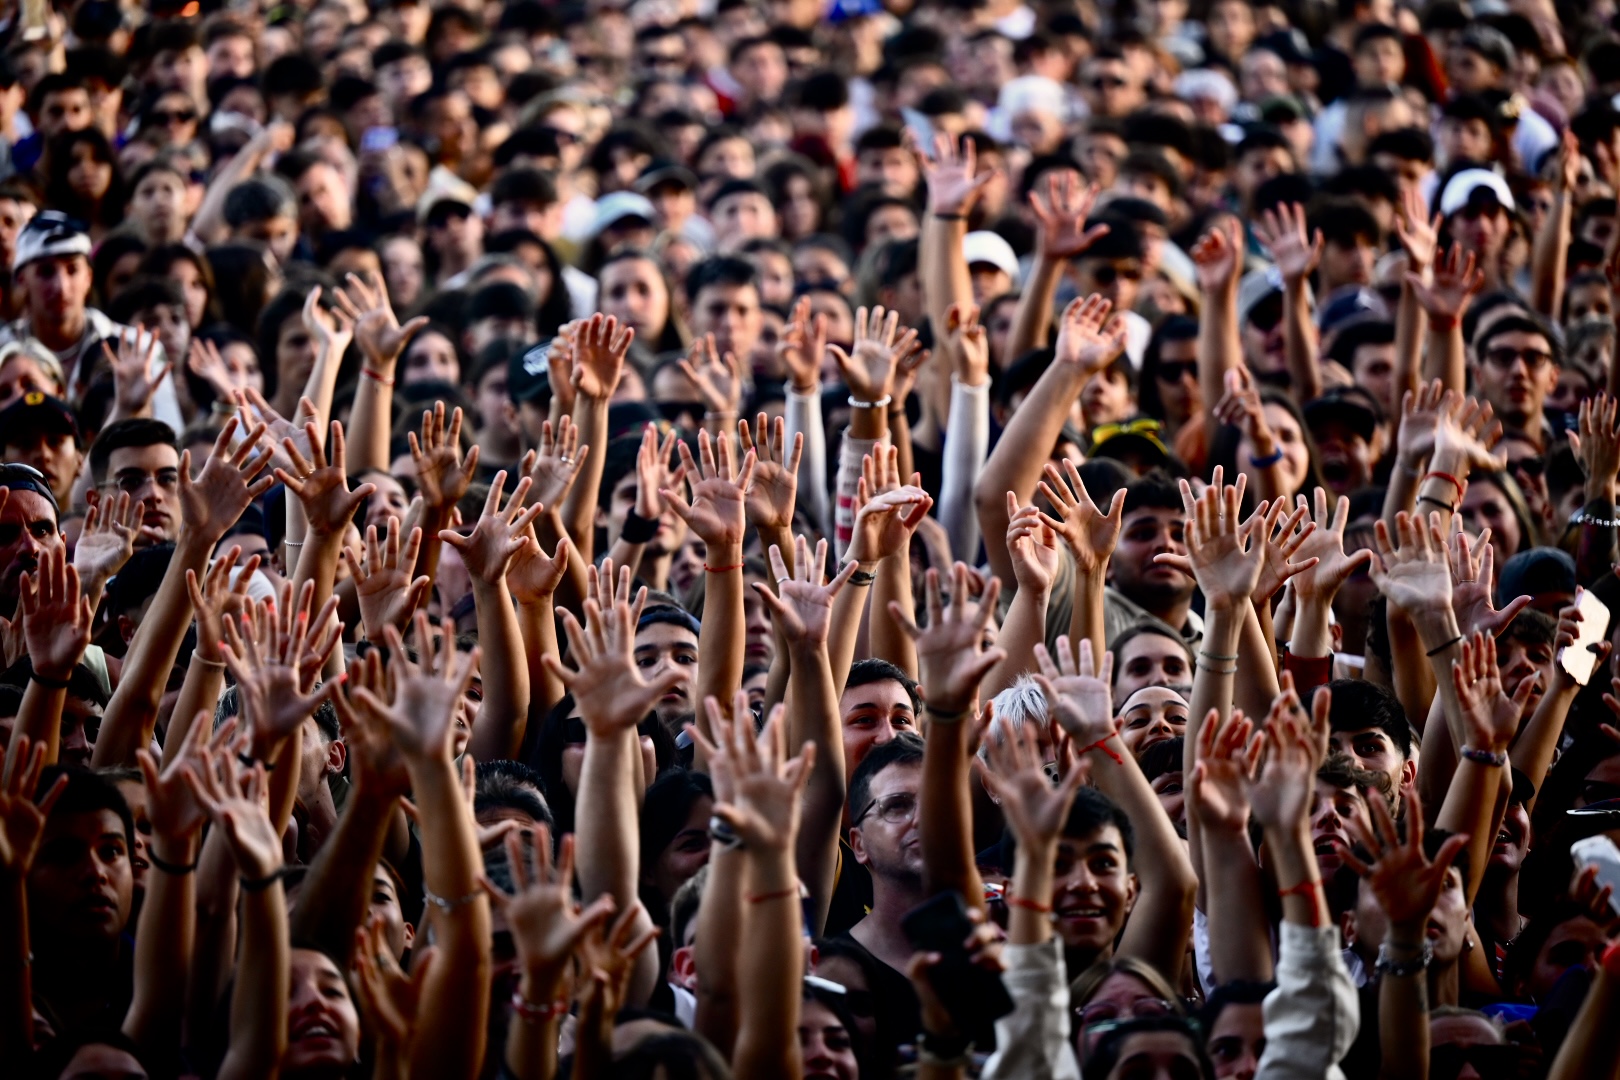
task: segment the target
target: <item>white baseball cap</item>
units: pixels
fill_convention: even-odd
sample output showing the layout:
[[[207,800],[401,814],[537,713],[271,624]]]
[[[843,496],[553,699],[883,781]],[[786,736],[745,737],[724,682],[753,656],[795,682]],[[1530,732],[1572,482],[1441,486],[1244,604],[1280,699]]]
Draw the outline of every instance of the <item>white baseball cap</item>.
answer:
[[[1449,217],[1465,208],[1475,197],[1477,191],[1482,188],[1487,189],[1501,206],[1509,210],[1515,209],[1515,202],[1506,181],[1498,174],[1487,169],[1476,168],[1461,170],[1447,182],[1440,199],[1440,211],[1443,217]]]
[[[978,263],[988,263],[1006,272],[1016,285],[1019,278],[1019,264],[1017,256],[1008,241],[998,234],[990,231],[975,231],[967,234],[963,241],[963,256],[969,266]]]

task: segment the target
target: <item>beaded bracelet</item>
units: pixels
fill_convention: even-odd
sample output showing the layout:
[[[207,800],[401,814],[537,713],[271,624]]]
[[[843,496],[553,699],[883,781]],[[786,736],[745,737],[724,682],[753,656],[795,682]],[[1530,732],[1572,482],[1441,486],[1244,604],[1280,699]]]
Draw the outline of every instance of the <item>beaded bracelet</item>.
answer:
[[[523,997],[520,991],[514,991],[511,1002],[514,1013],[527,1022],[548,1022],[569,1012],[570,1000],[566,997],[544,1004],[536,1004]]]
[[[463,896],[449,899],[437,895],[424,886],[423,891],[425,901],[434,905],[447,915],[479,898],[485,894],[481,888]]]
[[[1458,751],[1461,757],[1478,764],[1494,767],[1500,767],[1507,764],[1509,759],[1507,752],[1496,752],[1465,746]]]
[[[852,395],[847,398],[849,407],[864,409],[882,409],[887,407],[890,403],[892,399],[892,395],[885,395],[881,400],[874,402],[867,402],[857,399]]]

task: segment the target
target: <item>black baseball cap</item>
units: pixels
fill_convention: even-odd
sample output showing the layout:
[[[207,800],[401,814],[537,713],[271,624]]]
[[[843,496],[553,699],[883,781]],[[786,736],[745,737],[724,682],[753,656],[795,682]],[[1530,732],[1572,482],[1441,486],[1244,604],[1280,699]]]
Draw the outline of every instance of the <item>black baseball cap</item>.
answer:
[[[516,404],[534,400],[550,391],[549,372],[549,352],[552,342],[546,341],[515,355],[508,361],[508,396]]]
[[[77,418],[72,408],[64,401],[39,391],[30,391],[0,411],[0,431],[7,442],[39,434],[72,435],[76,441],[82,441]]]
[[[1321,424],[1337,420],[1344,423],[1364,439],[1370,442],[1381,420],[1380,412],[1372,399],[1354,388],[1335,388],[1305,404],[1302,410],[1307,426],[1314,428]]]

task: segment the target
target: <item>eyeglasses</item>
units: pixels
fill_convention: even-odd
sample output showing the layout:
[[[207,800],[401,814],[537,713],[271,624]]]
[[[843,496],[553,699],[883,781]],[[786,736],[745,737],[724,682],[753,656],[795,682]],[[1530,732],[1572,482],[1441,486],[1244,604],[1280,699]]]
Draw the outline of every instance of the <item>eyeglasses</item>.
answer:
[[[1515,473],[1522,473],[1531,478],[1539,478],[1545,472],[1546,464],[1546,458],[1541,455],[1530,455],[1508,463],[1508,468]]]
[[[1115,1002],[1094,1002],[1075,1009],[1083,1027],[1104,1022],[1167,1017],[1175,1014],[1175,1008],[1170,1002],[1156,998],[1140,998],[1125,1005]]]
[[[858,825],[869,815],[875,811],[877,818],[886,824],[895,825],[904,823],[912,819],[916,813],[918,805],[917,794],[909,792],[897,792],[872,800],[852,822],[852,826]]]
[[[1143,276],[1143,272],[1140,267],[1105,264],[1092,270],[1092,277],[1099,286],[1107,286],[1120,279],[1139,282]]]
[[[1161,362],[1156,369],[1155,377],[1162,382],[1171,383],[1179,382],[1189,377],[1197,378],[1198,366],[1194,360],[1184,362]]]
[[[153,126],[168,126],[176,124],[195,122],[198,117],[194,110],[186,110],[168,111],[155,111],[149,114],[149,120]]]
[[[110,486],[133,497],[143,491],[149,481],[156,488],[171,492],[177,490],[179,485],[179,471],[173,467],[153,471],[134,469],[121,470],[110,482]]]
[[[1122,88],[1128,85],[1125,79],[1115,76],[1097,76],[1090,80],[1091,87],[1096,90],[1117,89]]]
[[[1535,371],[1553,362],[1553,355],[1548,351],[1537,349],[1522,349],[1505,346],[1489,349],[1484,356],[1485,361],[1493,367],[1505,370],[1511,368],[1517,360],[1522,358],[1529,369]]]

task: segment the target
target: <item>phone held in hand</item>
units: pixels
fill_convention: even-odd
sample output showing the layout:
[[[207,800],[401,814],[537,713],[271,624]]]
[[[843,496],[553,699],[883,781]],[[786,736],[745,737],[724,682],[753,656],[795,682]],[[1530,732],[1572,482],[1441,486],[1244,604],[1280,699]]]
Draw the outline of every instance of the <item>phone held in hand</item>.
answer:
[[[1607,834],[1599,834],[1575,841],[1570,848],[1572,858],[1578,870],[1583,871],[1590,867],[1596,867],[1596,886],[1600,889],[1607,886],[1610,890],[1610,906],[1620,916],[1620,850]]]
[[[1562,669],[1582,687],[1588,684],[1598,660],[1594,648],[1608,637],[1610,610],[1591,590],[1581,589],[1576,604],[1583,618],[1578,627],[1574,643],[1558,651],[1557,660]]]
[[[963,897],[957,891],[946,891],[936,895],[903,916],[902,929],[917,950],[938,953],[942,960],[929,971],[930,982],[960,1031],[982,1050],[994,1046],[994,1020],[1013,1011],[1014,1004],[999,974],[974,964],[965,943],[975,930]]]

